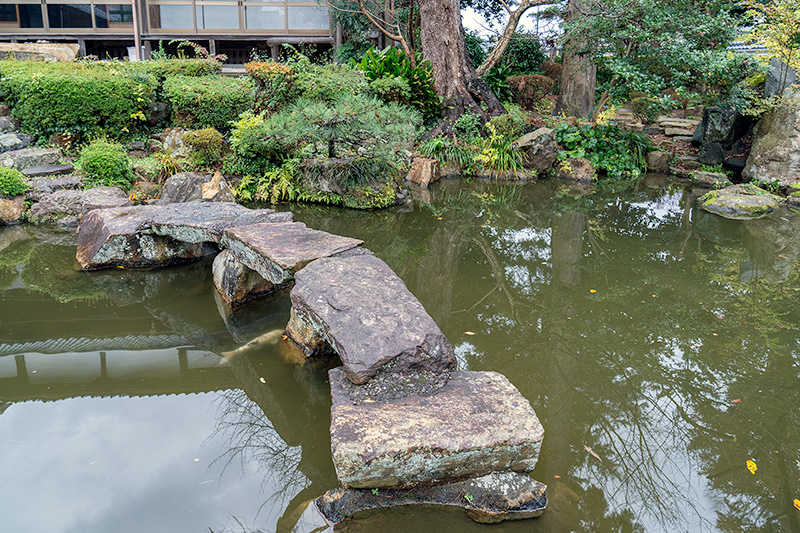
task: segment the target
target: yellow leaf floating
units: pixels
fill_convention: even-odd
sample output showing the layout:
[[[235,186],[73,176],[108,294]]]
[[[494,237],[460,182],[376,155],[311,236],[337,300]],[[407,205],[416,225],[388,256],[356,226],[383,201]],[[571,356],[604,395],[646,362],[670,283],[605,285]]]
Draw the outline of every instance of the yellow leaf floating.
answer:
[[[752,460],[747,460],[746,464],[749,471],[754,475],[757,471],[757,467],[756,463]]]
[[[591,293],[595,293],[598,292],[594,289],[590,289],[589,293],[590,292]]]
[[[795,508],[797,508],[799,511],[800,509],[800,499],[794,499],[793,503]]]
[[[471,331],[464,331],[465,335],[471,336],[476,335],[476,333]]]

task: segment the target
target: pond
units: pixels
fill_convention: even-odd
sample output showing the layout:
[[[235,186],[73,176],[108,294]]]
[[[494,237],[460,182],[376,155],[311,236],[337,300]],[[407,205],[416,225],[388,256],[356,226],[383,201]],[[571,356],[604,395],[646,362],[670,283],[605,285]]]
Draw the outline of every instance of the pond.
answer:
[[[784,210],[757,221],[729,221],[696,209],[694,191],[650,177],[625,192],[577,191],[552,182],[511,185],[456,181],[438,184],[408,206],[372,213],[293,204],[296,219],[314,228],[359,239],[392,267],[425,306],[455,347],[461,369],[502,372],[532,404],[546,429],[542,452],[534,477],[548,485],[549,509],[538,519],[488,527],[474,524],[460,511],[425,508],[399,508],[350,523],[340,531],[520,532],[525,531],[800,531],[800,321],[800,216]],[[121,269],[91,273],[76,271],[74,237],[40,227],[0,228],[0,474],[0,513],[3,530],[63,532],[220,531],[291,531],[305,502],[336,486],[328,433],[330,401],[325,368],[297,365],[293,349],[269,344],[228,360],[219,355],[287,324],[290,306],[286,290],[230,316],[215,298],[209,261],[150,272]]]

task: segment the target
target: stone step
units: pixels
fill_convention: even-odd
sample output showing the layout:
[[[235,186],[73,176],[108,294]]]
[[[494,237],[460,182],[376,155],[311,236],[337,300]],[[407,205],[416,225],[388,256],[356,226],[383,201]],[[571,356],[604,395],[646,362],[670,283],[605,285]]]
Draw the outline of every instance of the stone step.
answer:
[[[412,369],[439,372],[454,368],[455,358],[452,346],[421,304],[389,266],[366,250],[358,248],[336,257],[318,259],[296,273],[294,286],[291,292],[292,310],[286,333],[310,355],[334,351],[342,361],[347,378],[357,384],[364,384],[379,372],[404,372]]]
[[[57,148],[26,148],[22,149],[9,151],[0,154],[0,165],[9,168],[14,168],[18,170],[23,170],[32,167],[48,164],[57,164],[62,158],[61,151]]]
[[[669,128],[667,127],[676,128],[693,129],[699,125],[700,121],[692,119],[685,119],[669,117],[659,117],[656,121],[657,124],[662,127]]]
[[[49,176],[57,176],[69,174],[74,171],[74,166],[70,164],[47,164],[43,165],[38,165],[24,169],[22,172],[26,177],[33,178]]]
[[[235,203],[217,202],[191,202],[165,205],[147,205],[93,210],[82,217],[78,238],[77,258],[82,269],[91,270],[121,266],[131,268],[166,266],[196,260],[204,256],[210,243],[215,250],[226,228],[264,222],[287,222],[292,220],[292,213],[277,213],[269,209],[252,210]]]
[[[664,133],[667,136],[673,137],[678,136],[688,136],[690,141],[695,129],[688,129],[673,127],[665,127]]]
[[[429,483],[440,483],[505,471],[531,472],[537,463],[544,431],[531,405],[505,377],[495,372],[455,371],[447,382],[430,385],[433,390],[423,390],[427,376],[414,375],[359,387],[350,383],[341,367],[328,371],[332,394],[331,423],[331,443],[333,462],[341,487],[348,488],[406,487]],[[419,390],[404,396],[406,389]]]

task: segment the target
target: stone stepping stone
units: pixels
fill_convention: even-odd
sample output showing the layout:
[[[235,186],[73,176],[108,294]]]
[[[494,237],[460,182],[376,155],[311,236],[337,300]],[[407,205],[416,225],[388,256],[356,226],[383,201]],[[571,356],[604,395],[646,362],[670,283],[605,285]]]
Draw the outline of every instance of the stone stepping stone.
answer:
[[[252,210],[235,203],[209,203],[183,203],[179,204],[134,206],[111,209],[99,209],[91,211],[82,217],[78,237],[77,259],[83,269],[90,270],[120,266],[137,268],[166,266],[200,259],[208,252],[215,251],[225,229],[236,226],[265,222],[290,222],[293,217],[291,213],[277,213],[270,209]]]
[[[334,351],[342,361],[347,378],[355,384],[364,384],[379,372],[404,372],[412,369],[439,372],[454,368],[456,360],[452,347],[440,329],[421,304],[389,266],[366,250],[358,249],[345,253],[353,255],[318,259],[296,273],[294,287],[291,292],[292,310],[286,333],[310,355]]]
[[[761,218],[774,211],[781,205],[783,199],[751,184],[742,184],[740,185],[733,185],[717,191],[712,191],[702,196],[698,200],[700,207],[707,211],[729,219],[744,220]]]
[[[332,459],[342,488],[407,487],[427,483],[438,483],[482,476],[501,471],[531,472],[537,463],[544,431],[531,405],[503,375],[495,372],[456,371],[452,373],[450,380],[436,390],[392,399],[392,394],[424,381],[424,377],[387,380],[388,392],[381,386],[375,394],[361,395],[363,387],[352,386],[342,368],[329,370],[329,379],[332,391],[331,428]]]
[[[363,241],[308,228],[305,224],[298,222],[257,224],[230,228],[225,231],[220,245],[230,251],[232,257],[259,274],[268,281],[276,285],[290,281],[294,278],[295,273],[316,259],[332,256],[362,245]]]
[[[48,164],[57,164],[62,158],[61,151],[57,148],[24,148],[24,149],[8,151],[0,154],[0,165],[9,168],[14,168],[18,170],[23,170],[32,167]]]
[[[664,131],[666,136],[674,137],[678,136],[685,137],[689,137],[690,141],[693,134],[694,134],[694,130],[690,129],[670,127],[666,127]]]
[[[24,175],[30,178],[34,178],[48,176],[57,176],[69,174],[75,170],[72,164],[45,164],[43,165],[39,165],[27,168],[22,171]]]
[[[39,199],[31,208],[28,215],[29,221],[35,224],[42,224],[57,223],[66,217],[77,217],[96,209],[115,208],[130,206],[130,201],[127,195],[120,189],[116,187],[101,186],[86,190],[73,190],[65,188],[72,184],[75,178],[57,178],[53,179],[43,178],[50,181],[60,181],[65,187],[58,190],[52,190],[48,195],[36,190],[31,194]],[[42,178],[33,181],[39,182]]]
[[[496,523],[507,520],[527,519],[541,516],[547,506],[546,485],[532,479],[528,475],[515,472],[501,472],[466,480],[434,485],[423,485],[402,489],[337,489],[329,491],[315,501],[316,505],[306,512],[319,512],[329,524],[337,524],[349,518],[355,518],[366,512],[398,506],[411,505],[426,505],[464,508],[470,518],[479,523]],[[326,524],[316,521],[321,526]]]

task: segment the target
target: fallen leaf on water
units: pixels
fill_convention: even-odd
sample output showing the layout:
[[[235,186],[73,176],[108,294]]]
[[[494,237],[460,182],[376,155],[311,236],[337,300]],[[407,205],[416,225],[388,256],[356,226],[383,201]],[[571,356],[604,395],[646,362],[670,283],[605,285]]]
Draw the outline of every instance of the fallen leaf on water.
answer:
[[[602,461],[601,457],[596,453],[591,448],[586,445],[583,445],[584,449],[594,457],[597,459]]]
[[[785,259],[790,259],[784,255],[780,254],[778,254],[778,257]]]
[[[734,399],[733,398],[732,403],[737,404],[741,403],[741,399]]]
[[[797,508],[799,511],[800,509],[800,499],[794,499],[793,503],[795,508]]]
[[[554,475],[555,480],[556,479],[560,479],[562,477],[558,475]],[[797,500],[794,501],[797,502]]]
[[[476,333],[471,331],[464,331],[465,335],[470,335],[468,336],[476,335]]]
[[[259,379],[262,384],[266,384],[266,379],[264,377],[260,377]]]
[[[363,403],[376,403],[376,400],[369,398],[367,398],[363,400]]]
[[[749,471],[754,475],[757,471],[757,467],[756,463],[752,460],[747,460],[746,464]]]
[[[590,289],[589,293],[590,292],[591,293],[595,293],[598,292],[594,289]]]
[[[122,269],[124,269],[124,266],[118,265],[117,268]]]

